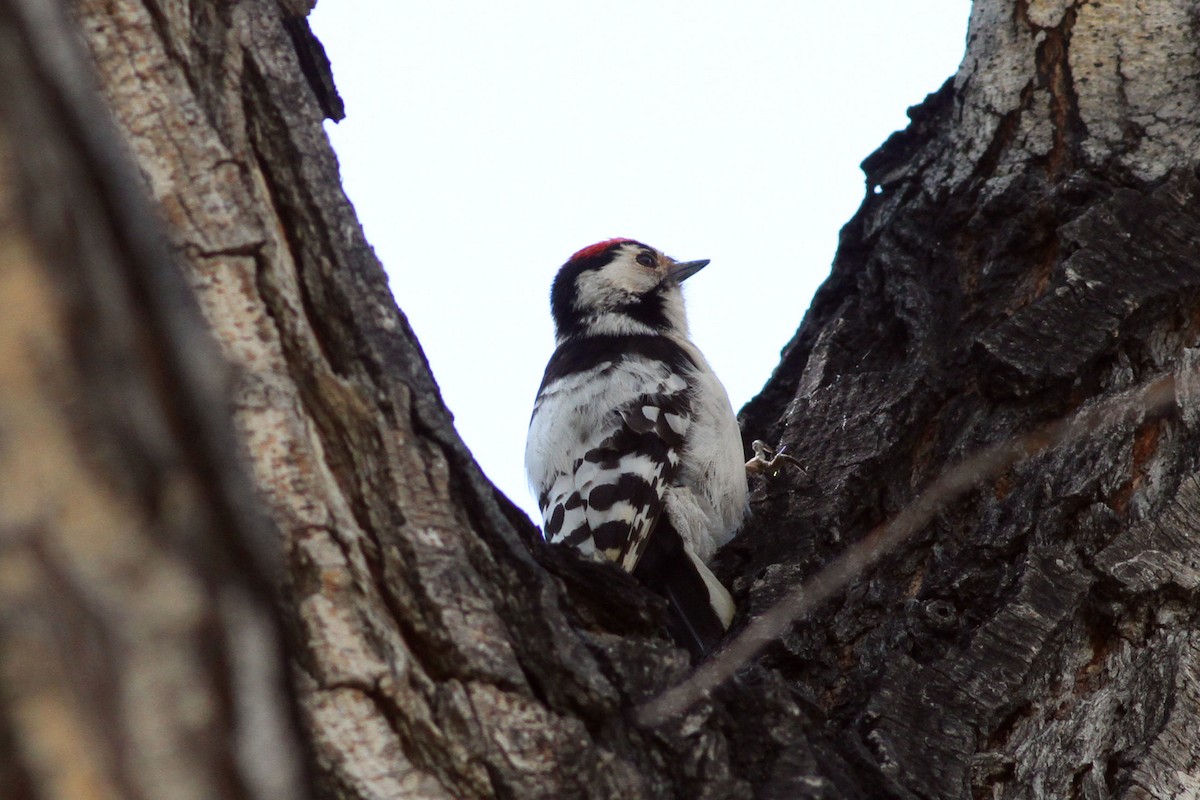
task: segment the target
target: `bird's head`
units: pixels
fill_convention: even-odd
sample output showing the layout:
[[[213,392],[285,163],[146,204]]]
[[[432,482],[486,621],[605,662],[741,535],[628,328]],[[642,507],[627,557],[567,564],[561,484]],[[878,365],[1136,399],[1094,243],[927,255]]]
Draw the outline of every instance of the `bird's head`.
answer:
[[[676,334],[687,336],[687,326],[680,283],[708,264],[708,260],[678,262],[655,249],[634,240],[619,238],[604,241],[579,250],[561,267],[554,281],[551,293],[551,303],[558,341],[580,335]]]

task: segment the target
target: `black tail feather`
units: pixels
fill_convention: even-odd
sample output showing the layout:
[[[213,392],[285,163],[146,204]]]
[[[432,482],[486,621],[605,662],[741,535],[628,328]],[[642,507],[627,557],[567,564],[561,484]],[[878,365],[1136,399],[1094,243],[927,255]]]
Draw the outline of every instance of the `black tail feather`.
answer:
[[[668,631],[677,644],[687,649],[694,659],[701,658],[713,649],[725,635],[725,627],[712,604],[708,588],[686,551],[681,537],[663,515],[660,519],[639,561],[632,574],[644,585],[667,600],[669,608]]]

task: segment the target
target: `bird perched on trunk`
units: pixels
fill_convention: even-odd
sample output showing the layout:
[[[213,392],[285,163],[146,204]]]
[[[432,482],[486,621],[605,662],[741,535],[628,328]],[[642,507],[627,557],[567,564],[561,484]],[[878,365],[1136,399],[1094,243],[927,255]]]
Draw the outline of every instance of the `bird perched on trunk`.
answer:
[[[689,336],[680,284],[708,264],[708,260],[679,262],[650,247],[629,239],[611,239],[580,250],[561,267],[550,291],[557,346],[547,366],[534,408],[525,453],[526,470],[544,519],[543,533],[548,542],[569,544],[586,555],[613,561],[668,601],[670,634],[696,656],[703,655],[721,639],[735,612],[730,594],[704,563],[736,533],[747,508],[747,477],[738,425],[726,391]]]

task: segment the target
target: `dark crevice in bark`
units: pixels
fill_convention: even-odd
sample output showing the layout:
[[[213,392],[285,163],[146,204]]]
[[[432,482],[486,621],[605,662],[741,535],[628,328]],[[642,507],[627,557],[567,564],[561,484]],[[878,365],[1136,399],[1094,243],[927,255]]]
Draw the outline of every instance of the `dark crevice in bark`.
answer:
[[[972,183],[980,189],[995,174],[1001,159],[1011,146],[1016,138],[1022,116],[1029,107],[1033,96],[1034,84],[1030,81],[1022,89],[1019,102],[1016,109],[1007,112],[1000,117],[987,147],[983,154],[972,170]]]
[[[310,28],[306,17],[285,17],[282,21],[291,38],[296,51],[299,64],[326,118],[336,122],[345,118],[344,104],[336,89],[329,60],[322,45]]]
[[[282,228],[295,267],[308,330],[312,331],[329,370],[343,377],[363,368],[376,377],[380,371],[370,358],[352,358],[346,349],[348,345],[364,356],[369,354],[349,299],[339,291],[336,283],[322,278],[319,258],[335,249],[328,239],[309,241],[313,231],[324,230],[311,200],[297,196],[297,188],[305,184],[299,173],[304,155],[289,147],[287,125],[276,106],[270,83],[260,72],[249,55],[243,68],[245,117],[248,122],[247,140],[273,202],[273,209],[284,221]],[[269,260],[258,255],[256,274],[262,297],[280,332],[279,337],[293,378],[318,429],[331,472],[339,482],[361,529],[377,537],[381,526],[405,524],[402,518],[385,521],[374,519],[377,509],[386,508],[394,514],[394,504],[371,502],[357,477],[376,475],[384,461],[382,444],[374,431],[358,425],[358,416],[332,404],[329,392],[315,383],[320,367],[309,363],[298,339],[303,336],[300,320],[293,320],[281,287],[277,289]],[[287,169],[287,174],[274,175],[276,169]],[[359,399],[347,396],[350,404]]]
[[[1068,56],[1070,48],[1070,38],[1077,14],[1077,7],[1073,5],[1065,10],[1060,24],[1053,28],[1040,29],[1045,37],[1037,47],[1038,81],[1050,91],[1054,134],[1053,146],[1047,158],[1047,168],[1050,178],[1054,179],[1073,169],[1079,160],[1077,153],[1079,143],[1088,135],[1079,113]]]

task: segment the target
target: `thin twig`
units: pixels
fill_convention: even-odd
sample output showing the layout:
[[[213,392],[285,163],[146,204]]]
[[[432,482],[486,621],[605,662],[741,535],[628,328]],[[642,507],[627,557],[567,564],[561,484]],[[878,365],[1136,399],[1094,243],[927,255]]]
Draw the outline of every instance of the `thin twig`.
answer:
[[[1055,445],[1081,437],[1134,412],[1144,416],[1160,413],[1175,403],[1176,376],[1168,373],[1129,393],[1045,425],[1030,433],[984,449],[944,472],[909,505],[854,544],[812,578],[800,585],[760,616],[756,617],[734,640],[678,684],[637,708],[637,719],[643,725],[654,726],[678,716],[702,700],[804,616],[850,584],[884,556],[927,525],[934,515],[983,481],[996,478],[1015,463],[1038,454]]]

